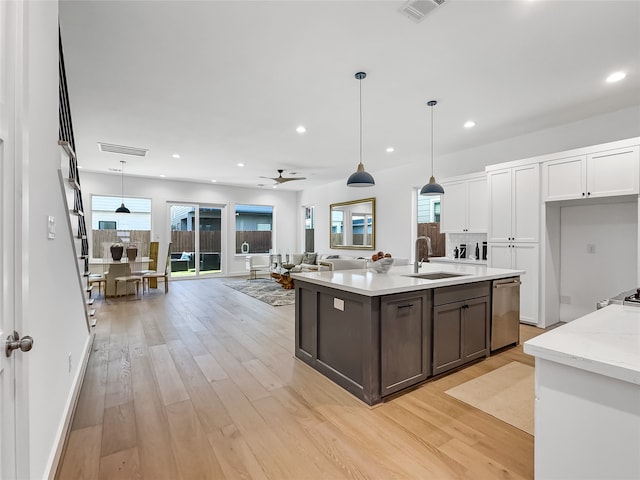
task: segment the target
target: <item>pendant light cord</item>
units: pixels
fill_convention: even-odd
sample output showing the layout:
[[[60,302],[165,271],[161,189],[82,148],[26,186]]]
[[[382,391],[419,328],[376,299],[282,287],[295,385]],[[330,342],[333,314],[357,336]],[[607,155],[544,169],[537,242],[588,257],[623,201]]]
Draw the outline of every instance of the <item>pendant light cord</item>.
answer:
[[[124,204],[124,164],[126,163],[125,161],[121,161],[121,202],[123,206]]]
[[[359,164],[362,164],[362,109],[362,79],[359,79],[359,115],[360,127],[359,150]]]
[[[431,158],[432,168],[431,175],[434,176],[434,144],[433,140],[434,136],[433,115],[433,106],[431,106]]]

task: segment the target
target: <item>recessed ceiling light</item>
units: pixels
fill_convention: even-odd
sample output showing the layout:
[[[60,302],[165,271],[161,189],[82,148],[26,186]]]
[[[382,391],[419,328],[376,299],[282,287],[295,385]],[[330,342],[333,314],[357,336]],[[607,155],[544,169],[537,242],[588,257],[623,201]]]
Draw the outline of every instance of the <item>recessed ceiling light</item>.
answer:
[[[244,167],[245,166],[244,163],[238,163],[237,166],[240,167]]]
[[[84,167],[80,165],[77,166],[78,169],[82,169]]]
[[[172,158],[179,159],[180,157],[180,155],[176,153],[172,155]]]
[[[395,151],[396,150],[392,147],[387,147],[386,150],[387,153],[391,153]]]
[[[164,178],[167,176],[164,174],[160,174],[159,177]]]
[[[625,78],[627,73],[620,71],[611,74],[607,77],[606,81],[609,83],[614,83],[619,81]]]
[[[213,183],[216,183],[218,181],[215,179],[211,179],[212,184]]]
[[[273,189],[277,189],[278,186],[277,185],[273,185],[272,189],[273,187]]]
[[[476,125],[474,121],[470,120],[466,121],[464,124],[465,129],[466,128],[471,128],[475,126]]]
[[[303,126],[301,125],[296,128],[296,132],[301,134],[306,132],[306,128]]]

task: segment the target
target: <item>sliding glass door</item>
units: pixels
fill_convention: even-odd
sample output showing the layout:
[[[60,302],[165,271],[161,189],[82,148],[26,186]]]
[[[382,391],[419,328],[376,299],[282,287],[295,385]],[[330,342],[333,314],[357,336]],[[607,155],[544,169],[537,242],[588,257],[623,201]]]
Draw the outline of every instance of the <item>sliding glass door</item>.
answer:
[[[222,269],[222,222],[222,206],[195,204],[169,204],[171,250],[171,278],[190,277],[220,273]]]

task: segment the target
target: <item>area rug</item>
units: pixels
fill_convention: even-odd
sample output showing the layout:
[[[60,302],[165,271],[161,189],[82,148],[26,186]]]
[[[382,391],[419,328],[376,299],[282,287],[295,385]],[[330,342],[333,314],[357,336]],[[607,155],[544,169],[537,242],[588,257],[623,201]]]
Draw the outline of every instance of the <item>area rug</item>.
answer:
[[[255,279],[253,280],[246,280],[225,282],[224,284],[229,287],[273,306],[280,306],[291,305],[295,303],[295,289],[286,290],[272,279]]]
[[[532,435],[534,434],[534,368],[530,366],[514,361],[502,367],[446,391],[445,393],[489,414],[511,425]]]

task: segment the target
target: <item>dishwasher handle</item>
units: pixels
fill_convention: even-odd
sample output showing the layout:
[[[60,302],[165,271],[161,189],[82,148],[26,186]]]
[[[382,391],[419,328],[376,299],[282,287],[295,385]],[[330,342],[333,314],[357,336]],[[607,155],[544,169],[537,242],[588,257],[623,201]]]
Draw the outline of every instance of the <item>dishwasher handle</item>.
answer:
[[[514,281],[503,283],[496,283],[494,284],[494,288],[509,288],[522,285],[520,280],[514,280]]]

